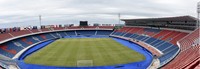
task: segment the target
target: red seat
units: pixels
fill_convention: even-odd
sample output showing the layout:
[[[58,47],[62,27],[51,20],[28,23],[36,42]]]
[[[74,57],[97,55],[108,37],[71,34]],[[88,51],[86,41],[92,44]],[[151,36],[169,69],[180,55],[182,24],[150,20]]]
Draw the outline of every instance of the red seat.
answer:
[[[3,46],[5,45],[1,46],[0,45],[0,49],[1,49],[5,51],[15,55],[17,53],[16,50],[13,49],[9,50],[8,51],[7,46]]]

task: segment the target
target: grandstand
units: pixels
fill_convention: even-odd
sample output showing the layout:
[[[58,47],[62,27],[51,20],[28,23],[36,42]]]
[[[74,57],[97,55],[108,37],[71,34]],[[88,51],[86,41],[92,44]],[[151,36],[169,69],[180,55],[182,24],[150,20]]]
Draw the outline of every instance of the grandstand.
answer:
[[[153,59],[152,63],[150,64],[148,68],[152,68],[173,69],[187,69],[194,68],[199,66],[200,57],[199,53],[200,45],[200,41],[199,43],[200,38],[199,31],[200,33],[200,28],[196,28],[196,20],[194,17],[188,16],[180,16],[176,17],[157,18],[137,19],[122,19],[122,21],[125,21],[125,26],[122,28],[118,29],[114,29],[114,26],[83,26],[61,27],[51,27],[39,29],[29,29],[13,31],[14,30],[7,29],[4,31],[1,30],[0,39],[0,54],[1,58],[0,61],[0,66],[4,68],[8,68],[10,67],[17,66],[14,68],[21,68],[16,64],[20,62],[14,60],[22,60],[27,56],[22,56],[24,52],[30,48],[40,43],[47,42],[47,44],[52,42],[57,39],[67,37],[89,36],[99,36],[97,37],[105,36],[109,36],[111,37],[123,39],[132,42],[141,46],[141,47],[146,49],[152,53]],[[124,68],[122,65],[122,69],[125,69],[127,68]],[[22,58],[20,59],[19,59],[20,55]]]

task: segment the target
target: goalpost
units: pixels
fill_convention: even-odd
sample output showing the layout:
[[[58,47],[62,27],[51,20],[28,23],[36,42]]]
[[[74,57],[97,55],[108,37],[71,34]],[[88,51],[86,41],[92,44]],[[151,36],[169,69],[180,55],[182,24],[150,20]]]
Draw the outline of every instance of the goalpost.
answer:
[[[77,67],[89,67],[93,66],[93,60],[77,60]]]

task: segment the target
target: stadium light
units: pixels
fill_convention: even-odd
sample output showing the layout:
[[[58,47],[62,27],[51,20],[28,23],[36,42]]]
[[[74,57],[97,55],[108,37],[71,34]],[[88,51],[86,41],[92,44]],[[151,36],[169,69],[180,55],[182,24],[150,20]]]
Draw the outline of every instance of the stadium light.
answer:
[[[39,15],[39,20],[40,30],[41,28],[41,15]]]
[[[200,2],[198,2],[197,5],[197,12],[200,13]]]
[[[120,21],[121,15],[122,14],[118,13],[118,17],[119,21],[118,24],[120,24],[120,23],[121,19]]]

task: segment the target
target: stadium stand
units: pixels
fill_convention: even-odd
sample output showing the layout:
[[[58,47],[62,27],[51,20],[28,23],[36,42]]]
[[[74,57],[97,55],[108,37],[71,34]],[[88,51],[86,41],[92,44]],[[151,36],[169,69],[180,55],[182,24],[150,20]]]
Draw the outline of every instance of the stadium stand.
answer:
[[[98,27],[96,26],[85,26],[82,28],[87,29],[96,29]]]
[[[33,33],[42,32],[37,29],[31,29],[33,30],[29,30]]]
[[[6,41],[0,44],[0,54],[6,57],[11,58],[12,58],[18,53],[22,50],[36,43],[46,40],[57,38],[61,38],[65,36],[89,35],[107,35],[123,37],[130,38],[136,42],[141,42],[146,43],[146,45],[150,46],[161,52],[162,54],[161,56],[157,56],[154,58],[159,59],[160,65],[161,68],[166,69],[184,69],[199,68],[199,64],[198,64],[200,60],[199,52],[200,46],[200,36],[199,31],[200,33],[200,28],[199,28],[195,30],[193,22],[195,23],[196,21],[193,17],[187,16],[183,16],[179,17],[159,18],[143,19],[123,20],[124,21],[125,21],[126,26],[120,29],[112,31],[113,27],[115,26],[94,26],[82,27],[78,26],[70,27],[62,27],[44,28],[40,29],[24,30],[1,33],[0,36],[4,36],[0,38],[0,42],[7,40],[11,38],[15,38],[8,41]],[[180,29],[187,30],[194,32],[188,34],[187,32],[178,31],[176,31]],[[182,22],[185,23],[184,28],[183,26],[178,24]],[[110,30],[99,30],[97,29],[112,29]],[[148,25],[145,23],[152,23],[156,26],[149,24]],[[155,26],[157,27],[158,25],[162,28],[155,28]],[[172,26],[177,24],[177,27]],[[144,24],[140,23],[141,20]],[[138,22],[138,24],[136,23],[131,23],[134,22]],[[190,27],[186,25],[190,25],[192,27]],[[86,32],[85,29],[89,29]],[[171,29],[175,29],[177,30],[169,30]],[[167,22],[162,22],[164,20]],[[159,24],[160,22],[164,24]],[[22,37],[17,37],[19,36],[24,36]],[[170,28],[170,29],[166,29],[166,28]]]
[[[66,28],[64,27],[56,27],[52,29],[56,30],[64,30]]]
[[[163,69],[167,69],[171,68],[176,69],[180,69],[187,68],[188,66],[190,67],[189,63],[190,64],[191,64],[195,62],[197,63],[199,62],[199,58],[200,58],[199,54],[198,54],[200,49],[200,45],[197,45],[193,46],[193,45],[196,39],[197,40],[200,36],[199,34],[200,30],[199,28],[197,29],[193,32],[188,35],[179,41],[177,42],[180,44],[181,52],[177,55],[178,56],[174,58],[173,61],[172,61],[163,67]],[[199,44],[200,42],[196,43]],[[180,62],[183,61],[185,62]]]
[[[122,34],[125,33],[127,33],[123,36],[126,37],[127,37],[142,41],[146,42],[147,43],[156,48],[164,53],[161,57],[157,58],[160,60],[161,66],[166,64],[167,63],[178,53],[179,49],[179,48],[176,43],[176,42],[188,34],[186,33],[180,32],[167,30],[163,30],[157,29],[157,30],[149,28],[145,28],[133,27],[132,28],[132,29],[130,29],[131,27],[129,27],[130,31],[131,30],[140,30],[138,31],[140,32],[136,31],[137,32],[126,31],[128,28],[126,27],[123,28],[115,31],[114,32],[112,35],[118,36],[122,36],[123,38]],[[148,36],[147,32],[154,33],[150,35],[149,34]],[[198,48],[195,49],[198,50]],[[196,35],[198,34],[193,34]],[[198,55],[197,53],[196,56]],[[194,36],[193,38],[195,38]]]
[[[2,37],[0,37],[0,41],[2,41],[13,37],[11,35],[7,33],[2,33],[4,34],[0,34],[0,36],[4,36]]]
[[[188,36],[178,42],[181,44],[181,50],[183,51],[188,48],[192,46],[190,45],[193,45],[196,39],[197,40],[199,38],[200,34],[199,35],[200,30],[198,29],[197,28],[194,32],[189,35],[186,35]]]
[[[2,44],[0,44],[0,54],[1,54],[7,57],[12,58],[19,52],[23,49],[29,46],[38,42],[50,39],[57,38],[61,38],[65,36],[69,36],[73,35],[73,36],[77,35],[77,33],[81,34],[82,35],[108,35],[113,31],[101,30],[90,30],[86,31],[82,30],[78,31],[79,30],[75,31],[64,31],[52,32],[48,32],[49,31],[51,30],[47,29],[42,29],[40,30],[45,31],[44,33],[43,33],[39,33],[40,31],[36,30],[24,30],[17,32],[10,32],[11,35],[14,35],[12,36],[10,36],[9,33],[0,34],[1,35],[5,35],[7,34],[6,38],[3,38],[2,36],[1,40],[5,40],[13,37],[20,36],[25,36],[24,37],[20,37],[9,41]],[[26,36],[23,35],[31,34],[32,32],[33,34],[34,35],[30,35]],[[35,32],[40,34],[34,34]],[[56,30],[60,30],[62,29],[58,29]],[[46,34],[45,32],[46,32],[47,32]]]
[[[10,32],[10,34],[16,37],[17,36],[28,34],[30,34],[32,33],[28,30],[20,30],[22,31],[14,32]]]
[[[78,35],[95,35],[95,32],[97,31],[93,31],[87,30],[89,31],[83,31],[80,30],[76,31]]]
[[[114,29],[114,26],[97,26],[101,29]]]
[[[46,31],[50,31],[50,29],[48,28],[45,28],[43,29],[40,30],[44,32]]]
[[[75,26],[71,27],[67,27],[67,29],[81,29],[83,27],[78,26]]]
[[[106,30],[108,31],[102,30],[98,30],[100,31],[97,31],[96,35],[110,35],[112,31]]]

